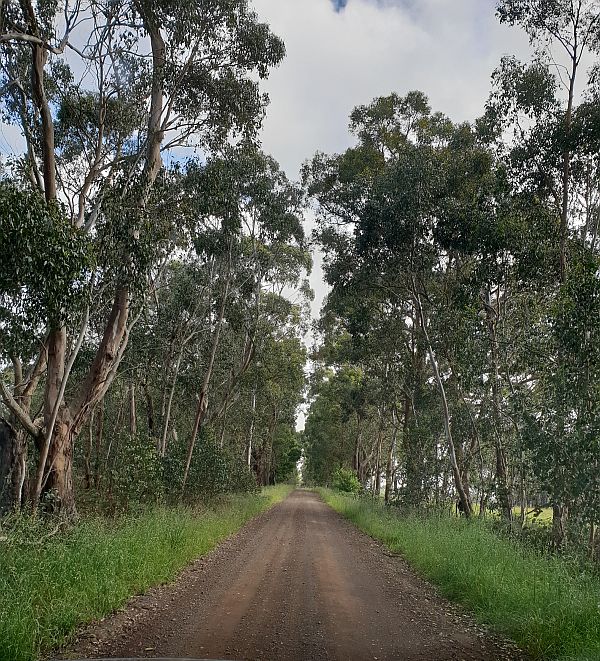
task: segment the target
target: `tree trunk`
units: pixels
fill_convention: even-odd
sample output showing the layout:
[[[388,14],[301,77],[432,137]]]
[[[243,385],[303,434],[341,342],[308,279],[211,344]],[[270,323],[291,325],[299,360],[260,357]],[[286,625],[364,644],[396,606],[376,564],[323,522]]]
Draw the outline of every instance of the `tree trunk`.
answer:
[[[45,506],[53,512],[67,519],[76,518],[74,495],[71,471],[72,467],[72,447],[67,449],[64,445],[73,442],[70,430],[72,424],[71,417],[67,409],[61,402],[65,387],[66,348],[67,340],[65,327],[61,326],[50,331],[48,338],[48,355],[46,381],[44,397],[44,438],[40,450],[32,501],[34,511],[38,506],[41,500],[45,500]],[[65,474],[59,474],[64,470]]]
[[[448,445],[452,471],[456,490],[464,513],[467,518],[472,517],[472,507],[469,493],[466,491],[461,478],[461,475],[456,456],[456,449],[452,435],[449,409],[444,385],[440,373],[436,357],[426,327],[424,314],[419,295],[416,291],[416,287],[413,281],[413,291],[421,323],[421,327],[426,343],[436,382],[439,390],[442,403],[442,408],[446,440]]]
[[[520,496],[521,510],[519,519],[520,527],[523,529],[526,525],[527,496],[525,469],[524,461],[523,452],[521,452],[520,463]]]
[[[375,462],[374,487],[374,496],[379,498],[381,491],[381,471],[382,449],[384,422],[383,412],[378,409],[379,421],[379,425],[378,429]]]
[[[552,537],[552,545],[555,551],[559,551],[564,545],[567,533],[567,524],[569,511],[568,506],[562,503],[554,503],[553,508]]]
[[[567,255],[568,235],[569,191],[571,176],[571,165],[572,155],[568,147],[563,154],[562,189],[562,200],[560,220],[559,251],[560,266],[559,271],[560,283],[564,285],[567,281]],[[553,506],[553,516],[552,537],[554,550],[559,550],[563,546],[566,536],[566,528],[569,511],[568,504],[556,502]],[[579,63],[579,59],[576,53],[572,57],[569,81],[569,92],[567,109],[565,115],[565,135],[569,134],[572,127],[575,86]],[[556,480],[559,485],[564,484],[565,468],[560,462],[556,469]],[[559,434],[564,437],[564,418],[559,424]],[[564,361],[564,356],[558,355],[559,369]]]
[[[162,434],[162,436],[159,442],[158,450],[161,457],[165,457],[167,448],[167,440],[171,414],[172,404],[177,382],[180,367],[183,353],[183,346],[179,352],[175,367],[167,401],[164,423]]]
[[[214,366],[217,349],[219,345],[220,334],[224,319],[225,313],[225,309],[228,296],[231,276],[231,255],[232,245],[230,241],[229,250],[229,261],[225,286],[215,329],[213,334],[211,350],[207,367],[198,397],[198,403],[193,428],[191,433],[182,481],[181,492],[181,497],[183,499],[192,459],[197,435],[201,425],[206,416],[208,405],[207,399]]]
[[[393,465],[397,442],[398,432],[398,422],[396,410],[394,408],[392,416],[393,431],[392,438],[389,450],[386,471],[386,482],[384,498],[386,504],[390,502],[390,498],[393,485],[394,466]],[[411,404],[410,397],[406,393],[404,401],[404,413],[402,426],[403,426],[402,432],[403,436],[407,433],[411,408]]]
[[[398,432],[397,426],[394,421],[391,440],[388,452],[385,476],[384,501],[387,505],[390,501],[392,485],[393,465]]]
[[[135,384],[136,383],[132,382],[129,387],[129,433],[133,438],[137,433],[137,422],[136,399],[136,391]]]
[[[267,433],[265,443],[262,448],[260,465],[259,466],[259,484],[262,486],[268,486],[270,483],[272,460],[272,456],[274,441],[279,415],[278,409],[274,407],[273,412]]]
[[[508,465],[502,437],[502,432],[500,402],[500,382],[498,358],[498,348],[496,328],[498,317],[498,310],[492,306],[491,292],[488,286],[485,292],[485,308],[490,346],[490,357],[492,404],[492,415],[494,430],[496,465],[496,473],[497,495],[502,517],[506,522],[511,523],[513,518],[511,495],[508,477]]]
[[[0,516],[20,509],[24,499],[24,488],[26,477],[27,443],[25,434],[22,429],[14,427],[3,419],[0,419]]]
[[[147,424],[148,429],[148,433],[151,438],[154,436],[155,423],[154,422],[154,406],[152,396],[147,382],[144,382],[143,386],[146,402]]]
[[[101,480],[101,471],[102,459],[101,457],[103,441],[104,413],[104,398],[99,403],[97,410],[95,430],[95,455],[94,478],[94,484],[95,488],[98,488]]]
[[[57,418],[52,439],[48,453],[46,477],[42,485],[41,500],[44,504],[45,509],[66,519],[75,519],[77,515],[75,503],[72,473],[74,429],[67,410],[63,406]]]
[[[362,485],[362,475],[361,458],[360,454],[362,442],[362,418],[357,412],[356,416],[357,420],[357,429],[355,439],[354,451],[353,456],[353,468],[356,473],[357,477]]]
[[[588,556],[591,562],[594,562],[596,558],[596,536],[597,530],[596,525],[594,519],[590,520],[590,528],[588,546]]]
[[[251,413],[251,418],[246,451],[246,464],[250,469],[251,465],[254,432],[255,423],[256,401],[256,383],[253,388],[252,398]]]
[[[94,425],[94,414],[92,413],[89,421],[84,458],[84,485],[85,489],[90,490],[92,483],[92,478],[91,463],[93,447]]]

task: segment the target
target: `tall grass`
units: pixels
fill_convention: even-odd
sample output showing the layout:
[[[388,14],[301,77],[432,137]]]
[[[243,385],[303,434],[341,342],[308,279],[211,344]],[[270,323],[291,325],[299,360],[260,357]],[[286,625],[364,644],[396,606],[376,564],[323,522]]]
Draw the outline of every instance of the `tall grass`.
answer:
[[[511,638],[534,658],[588,661],[600,659],[600,578],[579,573],[563,559],[543,555],[510,540],[499,537],[482,522],[438,516],[420,517],[416,516],[400,517],[397,513],[365,499],[358,499],[322,489],[321,494],[327,503],[371,536],[382,541],[389,549],[400,554],[423,575],[439,586],[445,595],[471,609],[479,620]]]
[[[84,521],[68,533],[51,537],[40,545],[23,539],[22,533],[13,539],[10,535],[0,543],[0,660],[5,661],[32,661],[42,652],[63,644],[78,625],[103,616],[120,607],[131,595],[143,592],[151,586],[172,580],[186,564],[209,551],[220,541],[238,529],[251,518],[285,497],[291,488],[283,485],[266,489],[261,494],[235,496],[223,499],[203,510],[157,508],[133,518],[126,518],[113,522],[101,519]]]

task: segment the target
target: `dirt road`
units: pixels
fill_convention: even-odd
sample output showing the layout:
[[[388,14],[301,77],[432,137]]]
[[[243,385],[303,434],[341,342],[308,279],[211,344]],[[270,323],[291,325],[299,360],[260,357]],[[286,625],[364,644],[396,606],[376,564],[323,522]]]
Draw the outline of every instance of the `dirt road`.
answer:
[[[478,629],[470,619],[439,597],[432,588],[413,573],[400,558],[390,556],[381,545],[368,538],[326,506],[315,493],[296,491],[285,501],[259,517],[213,552],[187,569],[174,585],[162,587],[134,600],[126,610],[85,631],[70,656],[170,656],[221,659],[318,660],[322,659],[357,660],[377,659],[420,660],[496,660],[521,658],[512,647]]]

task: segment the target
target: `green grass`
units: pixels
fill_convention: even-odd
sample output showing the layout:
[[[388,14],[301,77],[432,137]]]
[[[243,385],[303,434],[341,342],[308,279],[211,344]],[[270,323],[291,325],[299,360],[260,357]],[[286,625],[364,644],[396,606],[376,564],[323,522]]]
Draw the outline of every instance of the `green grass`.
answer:
[[[382,541],[390,550],[402,554],[413,567],[438,586],[447,597],[462,604],[472,611],[479,620],[511,638],[534,658],[588,661],[600,659],[600,578],[579,573],[565,561],[557,557],[544,556],[516,542],[498,537],[485,523],[446,517],[402,517],[378,504],[322,489],[320,493],[327,503],[371,536]]]
[[[136,517],[129,517],[113,522],[100,519],[83,521],[70,532],[52,537],[41,545],[24,542],[21,534],[14,540],[10,535],[0,543],[0,660],[5,661],[32,661],[41,653],[63,644],[78,625],[106,615],[124,604],[130,596],[143,592],[151,586],[170,581],[192,560],[206,553],[250,519],[285,497],[292,488],[285,485],[264,489],[260,495],[243,495],[225,498],[200,512],[184,508],[176,509],[158,508]]]
[[[549,507],[545,507],[547,508],[542,508],[540,514],[536,517],[531,510],[531,508],[526,511],[526,523],[530,525],[533,523],[536,523],[540,525],[552,525],[553,510]],[[513,510],[516,521],[519,519],[521,512],[521,508],[516,506]]]

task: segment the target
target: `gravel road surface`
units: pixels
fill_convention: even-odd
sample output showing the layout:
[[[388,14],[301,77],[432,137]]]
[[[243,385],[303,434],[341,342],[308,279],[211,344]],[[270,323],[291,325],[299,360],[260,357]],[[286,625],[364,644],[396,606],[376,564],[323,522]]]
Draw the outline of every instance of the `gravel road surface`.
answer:
[[[288,660],[293,661],[331,660],[472,661],[516,660],[524,658],[511,644],[477,627],[470,617],[439,596],[434,588],[417,576],[401,558],[395,557],[324,504],[315,493],[298,490],[277,506],[258,517],[208,555],[188,567],[172,585],[163,586],[131,600],[125,609],[82,631],[74,647],[64,652],[63,658],[122,657],[192,657],[206,659]]]

